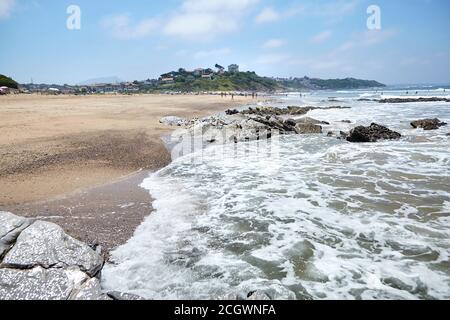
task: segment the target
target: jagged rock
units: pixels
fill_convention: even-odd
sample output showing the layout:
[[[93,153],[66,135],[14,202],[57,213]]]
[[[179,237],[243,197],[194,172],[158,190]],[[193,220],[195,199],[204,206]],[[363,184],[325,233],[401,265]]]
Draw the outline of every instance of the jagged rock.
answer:
[[[265,292],[260,291],[256,291],[254,292],[250,292],[247,297],[247,300],[256,301],[272,300],[271,299]]]
[[[341,130],[339,134],[341,135],[337,138],[339,139],[346,140],[348,138],[349,134],[349,133],[342,131]]]
[[[111,291],[113,292],[108,292],[107,295],[113,300],[119,300],[132,301],[145,300],[144,298],[137,295],[127,293],[123,293],[115,291]]]
[[[422,128],[425,130],[436,130],[442,126],[444,126],[448,124],[443,122],[442,122],[438,119],[437,118],[433,119],[424,119],[415,121],[411,123],[411,126],[416,129],[417,128]]]
[[[101,269],[103,265],[103,259],[87,245],[69,236],[58,226],[52,223],[40,221],[36,221],[22,232],[17,239],[16,243],[12,249],[6,254],[0,266],[5,267],[21,269],[30,269],[39,266],[46,268],[66,268],[74,266],[85,272],[90,276],[95,276]]]
[[[68,300],[96,301],[103,300],[113,300],[106,294],[102,292],[101,285],[97,278],[91,278],[84,283],[80,289],[74,291]]]
[[[187,120],[176,116],[167,116],[160,119],[160,123],[163,124],[171,126],[182,126],[187,124],[188,122]]]
[[[331,131],[329,131],[327,134],[328,137],[331,137],[335,134]]]
[[[295,126],[295,132],[298,134],[321,134],[322,132],[322,128],[321,126],[307,123],[300,123]]]
[[[376,142],[379,140],[396,140],[401,138],[401,134],[391,130],[383,126],[379,125],[373,122],[370,127],[359,126],[350,131],[348,138],[347,136],[347,141],[352,142]]]
[[[8,212],[0,212],[0,261],[3,256],[11,247],[15,242],[22,231],[30,225],[33,221],[33,220],[20,217],[14,215]]]
[[[320,125],[322,124],[327,125],[331,124],[329,122],[317,120],[309,117],[304,117],[296,120],[296,124],[307,124]]]
[[[86,281],[88,277],[80,271],[57,269],[44,269],[39,267],[28,270],[6,269],[0,269],[0,300],[65,300],[69,299],[70,295]]]

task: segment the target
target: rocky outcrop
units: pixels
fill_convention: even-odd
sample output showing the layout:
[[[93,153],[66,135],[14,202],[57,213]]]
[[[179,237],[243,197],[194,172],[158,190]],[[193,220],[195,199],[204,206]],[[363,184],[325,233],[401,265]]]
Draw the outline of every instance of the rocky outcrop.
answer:
[[[99,252],[95,251],[85,244],[69,236],[58,226],[51,223],[22,218],[7,212],[0,212],[0,300],[114,300],[109,294],[102,291],[101,285],[98,279],[104,262]],[[113,296],[121,296],[118,292]]]
[[[447,123],[442,122],[438,119],[436,118],[434,119],[424,119],[415,121],[411,123],[411,126],[416,129],[417,128],[422,128],[425,130],[436,130],[443,126],[447,125]]]
[[[352,142],[358,143],[369,142],[376,142],[380,140],[396,140],[401,138],[401,134],[391,130],[383,126],[379,125],[373,122],[369,127],[359,126],[350,131],[348,138],[347,136],[347,141]]]
[[[160,119],[160,123],[163,124],[171,126],[183,126],[188,124],[189,122],[188,120],[175,116],[167,116]]]
[[[51,268],[61,268],[76,267],[87,274],[92,277],[96,276],[103,266],[103,259],[94,251],[89,247],[81,242],[70,237],[58,226],[49,222],[37,221],[22,231],[13,247],[5,256],[1,265],[11,268],[24,269],[30,269],[36,266],[40,266],[46,269]]]
[[[379,103],[389,103],[393,104],[404,103],[425,102],[450,102],[450,99],[446,98],[436,97],[421,97],[417,98],[391,98],[378,100]]]
[[[32,221],[31,220],[16,216],[10,213],[6,212],[0,212],[0,260],[11,247],[18,237],[22,231],[30,225]]]

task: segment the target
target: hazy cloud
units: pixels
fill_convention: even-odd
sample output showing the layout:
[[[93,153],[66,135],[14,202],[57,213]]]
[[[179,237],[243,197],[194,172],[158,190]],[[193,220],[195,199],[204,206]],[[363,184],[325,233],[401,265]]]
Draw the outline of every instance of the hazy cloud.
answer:
[[[269,49],[273,49],[281,47],[285,45],[286,45],[287,42],[285,40],[281,39],[270,39],[263,44],[263,48]]]
[[[9,17],[16,4],[16,0],[0,0],[0,20],[5,19]]]
[[[255,18],[255,22],[260,24],[264,23],[268,23],[275,22],[292,17],[304,11],[304,8],[301,6],[296,6],[282,11],[278,11],[271,7],[267,7],[262,10]]]
[[[229,48],[221,48],[219,49],[205,50],[199,51],[194,54],[194,58],[197,59],[203,59],[213,57],[220,59],[222,56],[230,54],[232,50]]]
[[[311,40],[314,43],[321,43],[325,41],[331,37],[332,33],[331,31],[327,30],[322,32],[321,32],[313,37]]]
[[[109,30],[113,36],[119,39],[124,40],[139,39],[150,35],[157,30],[160,25],[157,19],[146,19],[133,23],[130,15],[126,14],[120,15],[115,15],[104,18],[101,22],[102,27]]]
[[[186,38],[202,38],[204,39],[213,38],[219,35],[237,31],[238,30],[242,19],[246,14],[259,0],[184,0],[181,6],[174,15],[171,16],[164,28],[164,33],[168,35]]]

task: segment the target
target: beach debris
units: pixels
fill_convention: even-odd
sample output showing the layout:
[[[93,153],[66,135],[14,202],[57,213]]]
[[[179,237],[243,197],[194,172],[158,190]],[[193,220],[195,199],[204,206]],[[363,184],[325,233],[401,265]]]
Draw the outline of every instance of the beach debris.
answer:
[[[397,132],[391,130],[381,125],[374,123],[372,123],[369,127],[359,126],[351,130],[349,136],[347,137],[347,141],[352,142],[358,143],[371,142],[376,142],[380,140],[397,140],[401,138],[401,134]]]
[[[416,129],[418,128],[422,128],[425,130],[436,130],[443,126],[447,125],[447,123],[443,122],[436,118],[434,119],[424,119],[415,121],[411,123],[411,126]]]

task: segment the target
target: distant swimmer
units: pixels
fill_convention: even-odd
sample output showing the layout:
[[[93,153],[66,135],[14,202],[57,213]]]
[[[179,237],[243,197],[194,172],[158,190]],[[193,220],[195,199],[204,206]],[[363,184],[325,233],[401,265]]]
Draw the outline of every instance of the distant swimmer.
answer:
[[[415,93],[417,96],[418,92],[418,91],[416,91]]]

